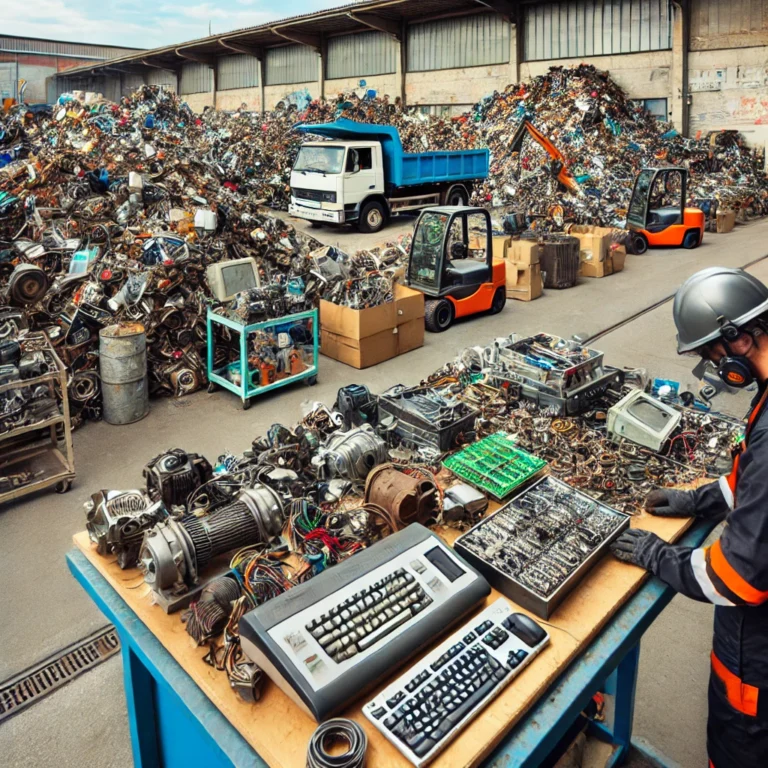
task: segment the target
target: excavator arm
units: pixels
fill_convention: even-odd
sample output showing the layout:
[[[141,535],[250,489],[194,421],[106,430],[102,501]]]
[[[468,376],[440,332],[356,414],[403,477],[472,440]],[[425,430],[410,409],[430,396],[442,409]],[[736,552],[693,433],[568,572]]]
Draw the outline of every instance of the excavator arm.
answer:
[[[542,147],[552,159],[552,173],[555,178],[568,189],[573,192],[577,192],[579,188],[576,180],[567,168],[564,156],[526,117],[518,126],[511,142],[511,151],[519,151],[526,132]]]

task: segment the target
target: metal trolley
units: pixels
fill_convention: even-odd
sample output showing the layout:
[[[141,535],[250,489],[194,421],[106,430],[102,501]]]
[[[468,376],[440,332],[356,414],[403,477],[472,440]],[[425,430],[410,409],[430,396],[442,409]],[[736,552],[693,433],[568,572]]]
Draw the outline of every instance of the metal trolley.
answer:
[[[240,396],[245,411],[251,406],[251,398],[283,386],[304,380],[309,386],[317,382],[319,341],[319,319],[318,310],[314,309],[252,324],[246,324],[230,317],[215,313],[209,308],[207,314],[207,371],[210,393],[220,386]],[[300,344],[305,362],[305,367],[297,373],[276,372],[274,380],[263,382],[263,371],[259,368],[252,368],[249,359],[249,337],[257,332],[270,333],[277,338],[279,334],[290,333],[290,329],[298,325],[305,326],[312,339],[311,344],[307,342]],[[239,335],[238,345],[239,360],[215,367],[215,348],[216,344],[215,325],[224,326]],[[307,359],[311,354],[311,363]]]

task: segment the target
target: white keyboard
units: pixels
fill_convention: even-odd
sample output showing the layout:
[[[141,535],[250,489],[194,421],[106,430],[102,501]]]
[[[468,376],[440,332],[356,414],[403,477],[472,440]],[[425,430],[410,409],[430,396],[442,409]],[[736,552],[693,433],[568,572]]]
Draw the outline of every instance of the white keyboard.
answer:
[[[365,715],[415,766],[424,766],[437,756],[455,737],[549,642],[549,634],[525,614],[514,613],[506,599],[500,598],[456,631],[445,641],[362,708]]]

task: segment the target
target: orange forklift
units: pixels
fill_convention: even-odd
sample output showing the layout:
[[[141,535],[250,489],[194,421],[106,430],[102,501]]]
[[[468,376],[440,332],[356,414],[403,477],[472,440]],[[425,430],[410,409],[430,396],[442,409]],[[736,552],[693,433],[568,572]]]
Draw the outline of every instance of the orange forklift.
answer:
[[[650,246],[683,247],[689,249],[698,247],[703,240],[705,216],[701,209],[685,207],[688,170],[679,167],[643,168],[636,178],[627,214],[627,228],[631,233],[631,247],[635,254],[644,254]]]
[[[503,310],[506,300],[506,271],[503,259],[494,260],[492,249],[492,227],[490,213],[485,208],[462,206],[442,206],[422,210],[414,230],[406,273],[407,285],[425,294],[425,328],[432,332],[441,332],[447,329],[455,319],[485,312],[496,314]]]

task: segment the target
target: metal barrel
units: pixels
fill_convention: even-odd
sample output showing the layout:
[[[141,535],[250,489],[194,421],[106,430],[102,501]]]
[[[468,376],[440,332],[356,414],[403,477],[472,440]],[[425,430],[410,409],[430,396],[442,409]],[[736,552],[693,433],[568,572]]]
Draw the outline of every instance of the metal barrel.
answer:
[[[109,326],[100,331],[100,345],[99,349],[103,402],[103,417],[106,422],[115,425],[129,424],[142,419],[149,411],[146,345],[145,329],[140,323],[122,323]]]

